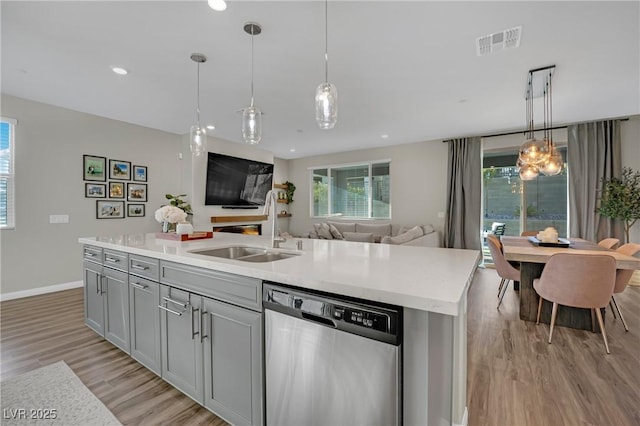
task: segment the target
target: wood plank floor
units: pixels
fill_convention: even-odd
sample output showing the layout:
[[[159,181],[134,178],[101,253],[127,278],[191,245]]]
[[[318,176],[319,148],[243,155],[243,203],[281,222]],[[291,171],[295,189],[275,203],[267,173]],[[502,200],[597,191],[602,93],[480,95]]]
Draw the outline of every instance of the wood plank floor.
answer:
[[[547,343],[549,326],[521,321],[518,317],[518,297],[511,284],[500,309],[496,310],[499,279],[494,269],[479,269],[469,291],[468,326],[468,380],[467,391],[469,415],[469,425],[609,425],[613,426],[640,425],[640,287],[629,287],[616,298],[631,330],[625,333],[619,318],[614,320],[607,309],[606,327],[611,353],[607,356],[600,333],[560,327],[556,327],[551,345]]]
[[[128,425],[206,425],[222,426],[228,424],[187,397],[84,325],[83,318],[83,293],[82,288],[44,295],[7,301],[0,303],[0,379],[5,379],[59,361],[63,359],[88,388],[108,407],[121,423]]]
[[[500,311],[496,311],[498,278],[494,269],[479,269],[469,292],[468,327],[468,403],[470,426],[640,425],[640,287],[630,287],[617,298],[631,331],[626,334],[620,322],[608,315],[607,330],[612,354],[606,355],[600,334],[557,327],[551,346],[547,344],[548,326],[520,321],[517,316],[517,295],[511,287],[507,292]],[[82,289],[77,289],[0,303],[0,378],[4,379],[63,359],[88,387],[114,414],[123,424],[222,425],[226,423],[179,392],[83,325]]]

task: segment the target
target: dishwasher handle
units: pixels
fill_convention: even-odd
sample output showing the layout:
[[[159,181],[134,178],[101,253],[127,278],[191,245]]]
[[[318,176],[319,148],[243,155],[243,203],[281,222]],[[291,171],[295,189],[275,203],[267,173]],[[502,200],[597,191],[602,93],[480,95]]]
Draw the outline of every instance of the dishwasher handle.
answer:
[[[309,313],[302,311],[301,312],[301,317],[309,321],[316,322],[333,328],[337,328],[336,322],[330,319]]]

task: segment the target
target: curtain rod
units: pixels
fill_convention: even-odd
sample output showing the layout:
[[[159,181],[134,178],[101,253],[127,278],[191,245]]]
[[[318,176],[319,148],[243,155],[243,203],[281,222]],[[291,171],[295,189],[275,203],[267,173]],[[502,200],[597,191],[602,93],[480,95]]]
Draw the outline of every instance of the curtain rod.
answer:
[[[519,130],[521,131],[516,131],[500,133],[496,134],[484,135],[480,136],[480,138],[484,138],[504,136],[518,134],[522,133],[523,134],[529,132],[529,130]],[[561,129],[567,128],[568,126],[573,124],[569,124],[567,125],[557,126],[545,128],[534,129],[533,132]],[[627,121],[630,119],[627,117],[623,118],[619,118],[604,120],[598,120],[601,121],[617,120],[620,121]],[[441,141],[445,143],[449,142],[457,138],[452,138]],[[580,123],[572,123],[575,124],[582,124]]]

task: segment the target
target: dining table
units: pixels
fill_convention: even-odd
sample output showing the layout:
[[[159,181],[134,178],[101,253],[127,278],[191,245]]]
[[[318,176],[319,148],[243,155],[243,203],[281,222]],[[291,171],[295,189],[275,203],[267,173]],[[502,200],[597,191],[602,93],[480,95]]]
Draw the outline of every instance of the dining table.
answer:
[[[559,253],[592,254],[605,254],[615,257],[617,269],[628,269],[633,270],[640,269],[640,259],[605,248],[593,242],[578,238],[569,238],[560,240],[562,244],[545,246],[545,244],[539,245],[539,241],[534,237],[524,237],[502,236],[503,251],[506,261],[520,262],[519,311],[520,320],[536,322],[539,297],[533,287],[533,281],[541,276],[544,266],[552,255]],[[591,309],[561,306],[557,313],[556,325],[568,327],[595,331]],[[545,300],[543,304],[540,321],[548,324],[550,323],[552,303]]]

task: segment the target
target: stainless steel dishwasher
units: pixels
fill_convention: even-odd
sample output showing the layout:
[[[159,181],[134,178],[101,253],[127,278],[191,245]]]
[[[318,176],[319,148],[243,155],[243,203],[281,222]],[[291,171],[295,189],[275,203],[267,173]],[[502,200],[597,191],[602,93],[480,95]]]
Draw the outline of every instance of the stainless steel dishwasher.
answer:
[[[402,308],[343,299],[338,296],[326,296],[281,286],[273,283],[265,283],[263,287],[263,304],[265,312],[266,417],[268,426],[389,425],[401,425],[402,402],[401,393],[401,372]]]

